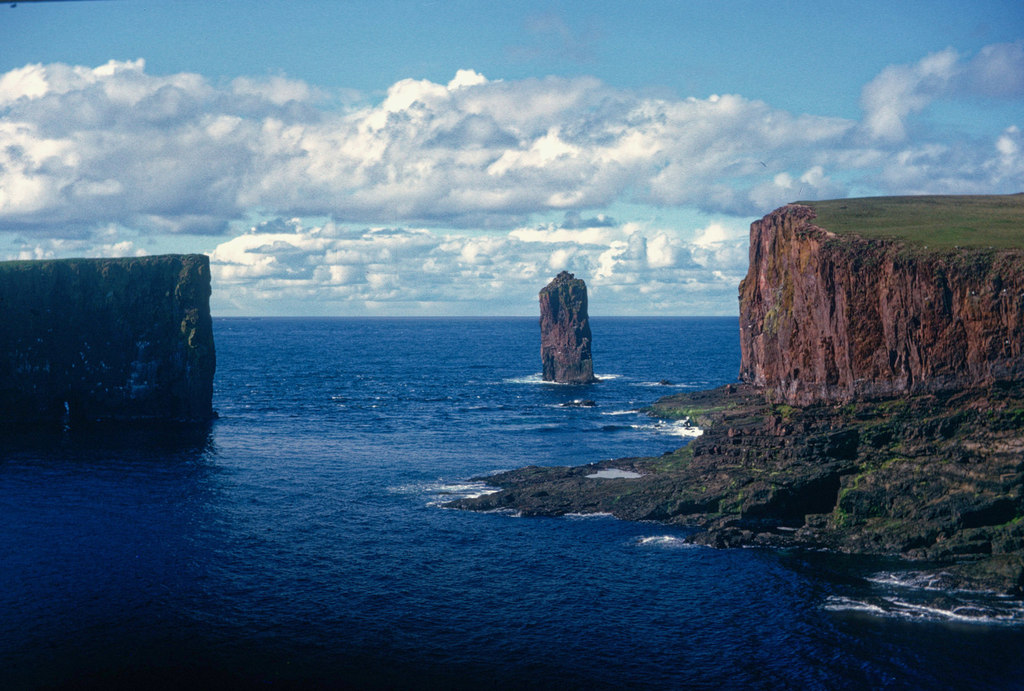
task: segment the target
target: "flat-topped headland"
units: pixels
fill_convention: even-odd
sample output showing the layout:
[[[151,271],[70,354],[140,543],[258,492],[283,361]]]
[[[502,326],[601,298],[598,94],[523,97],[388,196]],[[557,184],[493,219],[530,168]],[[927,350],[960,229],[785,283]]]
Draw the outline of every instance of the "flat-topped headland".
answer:
[[[752,224],[749,269],[740,286],[741,379],[765,390],[769,399],[793,405],[842,402],[899,395],[974,389],[1024,377],[1024,194],[1007,197],[944,197],[859,199],[788,205]]]
[[[781,207],[751,225],[750,268],[740,287],[741,381],[715,390],[669,396],[652,405],[649,412],[663,418],[689,419],[705,433],[679,450],[656,458],[619,459],[575,468],[532,467],[484,478],[502,491],[456,503],[474,509],[512,508],[528,515],[559,515],[572,512],[608,512],[625,519],[663,521],[697,527],[693,541],[720,547],[746,545],[823,547],[841,552],[898,556],[940,568],[950,586],[989,588],[1024,596],[1024,195],[967,197],[897,197],[797,203]],[[630,477],[589,477],[602,468],[631,471]]]
[[[0,425],[11,431],[38,426],[79,426],[95,422],[172,421],[199,422],[213,418],[212,400],[215,353],[210,309],[211,281],[209,259],[202,255],[166,255],[149,257],[0,262]]]

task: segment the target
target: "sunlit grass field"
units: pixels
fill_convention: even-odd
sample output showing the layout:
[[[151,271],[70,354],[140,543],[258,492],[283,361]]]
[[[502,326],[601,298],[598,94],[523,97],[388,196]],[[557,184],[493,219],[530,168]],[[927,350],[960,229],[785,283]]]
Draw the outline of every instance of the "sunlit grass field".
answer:
[[[838,234],[853,233],[869,238],[892,238],[936,248],[972,247],[977,248],[1024,248],[1024,193],[1010,195],[916,196],[880,197],[798,202],[811,207],[817,215],[814,224]]]

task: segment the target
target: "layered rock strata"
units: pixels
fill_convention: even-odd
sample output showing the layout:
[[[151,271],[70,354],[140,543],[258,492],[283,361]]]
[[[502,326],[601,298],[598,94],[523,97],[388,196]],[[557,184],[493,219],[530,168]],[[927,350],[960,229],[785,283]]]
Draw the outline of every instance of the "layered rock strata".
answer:
[[[895,240],[867,239],[854,234],[837,234],[814,225],[815,213],[810,206],[790,205],[777,210],[751,225],[750,268],[740,288],[741,379],[765,390],[770,399],[795,406],[985,387],[997,382],[1024,378],[1024,250],[982,248],[937,250]]]
[[[77,425],[100,421],[171,420],[198,421],[211,419],[215,352],[209,302],[211,287],[209,259],[201,255],[169,255],[123,259],[80,259],[0,263],[0,421],[9,428],[37,425]]]
[[[541,290],[539,296],[540,308],[541,354],[544,381],[577,384],[585,384],[597,381],[594,375],[591,351],[591,331],[589,323],[587,290],[585,282],[568,272],[563,271]]]

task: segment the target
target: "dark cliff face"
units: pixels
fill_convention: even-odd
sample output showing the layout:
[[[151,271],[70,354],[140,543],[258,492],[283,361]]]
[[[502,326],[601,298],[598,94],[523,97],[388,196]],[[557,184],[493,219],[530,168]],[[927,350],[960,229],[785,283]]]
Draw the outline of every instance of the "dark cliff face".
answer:
[[[740,287],[741,379],[765,390],[771,400],[797,405],[977,388],[1024,377],[1024,251],[979,249],[933,250],[892,240],[867,240],[852,234],[837,235],[814,225],[815,212],[807,206],[789,204],[751,225],[750,268]]]
[[[170,255],[124,259],[84,259],[0,263],[0,418],[5,426],[77,424],[95,421],[123,421],[149,419],[198,421],[211,419],[215,353],[209,303],[211,291],[209,259],[201,255]]]
[[[591,334],[587,309],[587,292],[585,282],[563,271],[540,291],[541,354],[544,380],[565,383],[582,384],[595,382],[591,352]]]

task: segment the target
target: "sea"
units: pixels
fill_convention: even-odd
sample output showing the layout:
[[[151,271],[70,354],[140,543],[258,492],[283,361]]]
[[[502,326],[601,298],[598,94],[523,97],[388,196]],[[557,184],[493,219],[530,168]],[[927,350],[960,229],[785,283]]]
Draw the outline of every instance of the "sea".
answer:
[[[542,382],[537,318],[216,318],[214,324],[218,360],[214,404],[219,416],[208,428],[140,427],[17,435],[0,441],[0,688],[705,689],[1024,689],[1024,613],[1019,602],[991,593],[942,592],[910,564],[816,552],[755,549],[718,550],[689,544],[685,528],[589,515],[542,518],[447,509],[451,499],[488,490],[479,477],[527,465],[579,465],[607,459],[663,454],[691,441],[694,428],[646,416],[639,409],[664,395],[734,382],[739,358],[737,318],[592,318],[595,384],[580,387]]]

